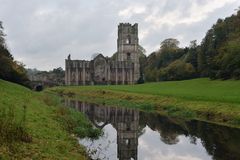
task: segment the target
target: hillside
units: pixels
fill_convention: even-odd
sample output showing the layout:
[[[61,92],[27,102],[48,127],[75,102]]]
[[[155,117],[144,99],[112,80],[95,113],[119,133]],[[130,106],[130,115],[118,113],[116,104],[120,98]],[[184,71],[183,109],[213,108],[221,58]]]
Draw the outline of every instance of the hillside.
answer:
[[[85,151],[79,145],[74,137],[69,134],[71,130],[67,130],[66,125],[71,122],[73,128],[76,127],[81,131],[82,136],[86,136],[83,130],[86,131],[91,130],[91,125],[83,116],[83,115],[77,112],[70,112],[67,110],[62,108],[59,99],[46,93],[36,93],[26,88],[16,84],[5,81],[0,79],[0,159],[86,159]],[[79,126],[74,126],[76,122]]]

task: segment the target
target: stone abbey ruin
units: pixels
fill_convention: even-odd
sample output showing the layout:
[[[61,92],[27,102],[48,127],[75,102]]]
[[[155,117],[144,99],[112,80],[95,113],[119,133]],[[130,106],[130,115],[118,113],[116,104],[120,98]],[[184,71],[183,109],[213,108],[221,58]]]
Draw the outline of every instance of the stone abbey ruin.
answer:
[[[106,84],[136,84],[140,77],[140,69],[139,58],[141,53],[140,48],[138,36],[138,24],[132,25],[128,23],[120,23],[118,26],[117,52],[111,57],[105,57],[101,54],[98,54],[94,59],[90,61],[80,60],[71,60],[70,54],[65,61],[65,85],[83,85]]]

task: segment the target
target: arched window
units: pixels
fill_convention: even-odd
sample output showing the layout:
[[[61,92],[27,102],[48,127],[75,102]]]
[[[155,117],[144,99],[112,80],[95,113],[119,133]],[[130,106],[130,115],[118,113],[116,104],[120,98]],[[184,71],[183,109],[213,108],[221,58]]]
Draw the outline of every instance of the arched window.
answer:
[[[130,35],[128,35],[126,40],[126,44],[131,44],[131,39]]]

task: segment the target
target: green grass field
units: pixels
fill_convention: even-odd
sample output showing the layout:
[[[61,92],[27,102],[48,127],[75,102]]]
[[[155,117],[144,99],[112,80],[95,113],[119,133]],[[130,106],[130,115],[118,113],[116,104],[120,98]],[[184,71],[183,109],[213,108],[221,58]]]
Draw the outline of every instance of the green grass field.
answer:
[[[148,83],[137,85],[113,85],[109,86],[85,87],[88,89],[107,89],[115,91],[120,91],[127,92],[144,94],[165,96],[181,98],[191,100],[215,101],[219,102],[236,103],[240,103],[240,81],[232,80],[225,81],[217,80],[210,80],[206,78],[200,78],[202,79],[197,79],[181,81],[163,82]]]
[[[64,109],[60,107],[59,100],[57,97],[49,95],[45,93],[37,93],[16,84],[0,80],[0,159],[86,159],[85,150],[79,145],[77,139],[70,134],[67,129],[74,129],[72,128],[65,128],[65,123],[71,123],[71,126],[77,125],[78,129],[86,130],[92,128],[91,124],[86,119],[82,114]]]
[[[230,80],[225,81],[217,80],[212,81],[206,78],[201,78],[192,80],[178,81],[148,83],[137,85],[120,85],[98,86],[82,86],[56,87],[49,90],[54,91],[65,95],[74,94],[76,98],[90,102],[103,103],[110,105],[116,105],[130,107],[137,107],[135,108],[154,110],[160,113],[183,118],[204,120],[222,124],[240,127],[240,81]]]
[[[94,103],[103,103],[107,105],[114,106],[132,107],[147,111],[157,112],[163,114],[174,117],[182,118],[187,120],[191,119],[195,119],[207,121],[240,128],[240,81],[229,80],[227,81],[212,81],[204,78],[191,80],[167,82],[149,83],[138,85],[122,85],[100,86],[80,86],[58,87],[50,88],[41,93],[37,93],[16,84],[0,80],[0,159],[11,159],[9,158],[22,159],[86,159],[85,151],[70,134],[74,131],[79,131],[78,136],[89,136],[89,133],[99,134],[93,130],[88,120],[80,113],[62,108],[59,97],[52,93],[68,96],[72,98]]]

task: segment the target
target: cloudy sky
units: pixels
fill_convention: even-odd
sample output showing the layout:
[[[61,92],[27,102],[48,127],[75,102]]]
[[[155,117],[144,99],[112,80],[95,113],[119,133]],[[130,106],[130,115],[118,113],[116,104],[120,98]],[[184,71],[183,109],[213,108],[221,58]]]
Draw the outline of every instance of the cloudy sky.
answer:
[[[48,70],[59,66],[64,67],[64,60],[70,52],[72,59],[84,59],[89,60],[94,53],[102,53],[107,56],[111,56],[116,50],[117,28],[118,23],[122,22],[139,23],[139,33],[140,43],[147,51],[146,55],[158,49],[161,41],[167,38],[176,38],[181,42],[181,46],[187,46],[191,40],[196,39],[200,43],[206,32],[218,18],[223,18],[233,14],[240,4],[240,0],[0,0],[0,21],[2,21],[7,35],[7,45],[16,59],[24,63],[28,67],[43,70]]]

